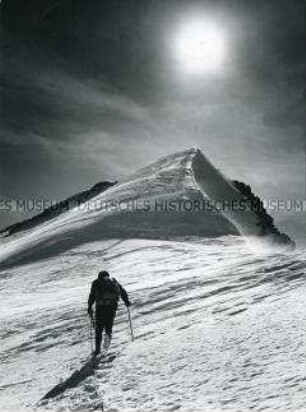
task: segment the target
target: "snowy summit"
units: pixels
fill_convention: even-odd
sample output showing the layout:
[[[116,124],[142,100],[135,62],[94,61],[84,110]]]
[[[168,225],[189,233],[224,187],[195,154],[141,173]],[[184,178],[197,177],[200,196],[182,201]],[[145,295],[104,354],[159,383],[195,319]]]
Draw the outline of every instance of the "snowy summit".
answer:
[[[73,202],[69,209],[47,219],[42,217],[41,221],[37,217],[34,227],[29,228],[25,225],[21,225],[21,229],[26,226],[26,230],[20,230],[16,235],[10,235],[10,228],[5,229],[2,233],[9,235],[1,245],[0,264],[7,265],[39,259],[43,256],[55,254],[81,244],[102,239],[116,237],[164,238],[168,236],[195,236],[208,237],[230,234],[239,234],[264,238],[276,245],[293,246],[294,242],[275,228],[272,218],[267,214],[260,199],[252,193],[250,187],[241,182],[228,180],[199,150],[191,149],[186,151],[170,155],[130,176],[123,181],[114,185],[110,183],[104,184],[97,194],[88,195],[89,200],[82,198]]]

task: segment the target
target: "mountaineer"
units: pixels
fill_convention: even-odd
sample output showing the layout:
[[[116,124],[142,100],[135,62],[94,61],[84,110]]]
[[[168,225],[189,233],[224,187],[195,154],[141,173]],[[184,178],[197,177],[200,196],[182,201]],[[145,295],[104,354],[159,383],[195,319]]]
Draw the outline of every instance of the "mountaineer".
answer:
[[[113,325],[120,297],[128,308],[131,304],[127,292],[116,279],[110,277],[109,273],[105,270],[101,270],[98,275],[98,278],[93,281],[90,292],[88,302],[88,313],[93,321],[95,328],[95,350],[94,354],[98,355],[101,351],[102,335],[104,330],[105,332],[103,347],[107,351],[111,341]],[[92,307],[95,302],[95,318],[94,316]]]

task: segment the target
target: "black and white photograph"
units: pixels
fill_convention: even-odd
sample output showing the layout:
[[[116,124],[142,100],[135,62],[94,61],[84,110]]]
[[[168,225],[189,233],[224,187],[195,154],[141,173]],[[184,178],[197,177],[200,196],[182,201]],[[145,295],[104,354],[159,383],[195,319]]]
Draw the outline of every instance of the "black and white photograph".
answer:
[[[136,412],[306,412],[306,46],[306,0],[1,0],[0,9],[0,410],[4,412],[67,412],[71,411]]]

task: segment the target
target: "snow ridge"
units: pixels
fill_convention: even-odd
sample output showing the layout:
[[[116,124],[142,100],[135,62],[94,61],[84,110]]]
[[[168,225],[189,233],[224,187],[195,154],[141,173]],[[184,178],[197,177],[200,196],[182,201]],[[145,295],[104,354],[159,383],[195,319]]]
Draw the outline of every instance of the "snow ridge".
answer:
[[[294,245],[286,235],[281,234],[272,226],[265,225],[265,215],[260,215],[249,207],[236,211],[231,208],[203,208],[204,201],[241,204],[247,197],[231,181],[221,174],[197,148],[168,156],[139,171],[113,186],[75,207],[35,227],[17,234],[1,239],[0,262],[2,267],[34,261],[58,254],[82,244],[108,238],[154,238],[152,239],[186,236],[212,237],[235,234],[241,234],[247,236],[260,236],[282,245]],[[261,230],[264,225],[265,231]]]

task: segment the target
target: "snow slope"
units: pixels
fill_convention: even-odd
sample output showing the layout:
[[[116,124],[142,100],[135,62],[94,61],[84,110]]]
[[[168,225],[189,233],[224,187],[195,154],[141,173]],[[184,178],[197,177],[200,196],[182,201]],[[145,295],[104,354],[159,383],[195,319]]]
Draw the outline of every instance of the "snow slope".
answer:
[[[117,357],[108,363],[100,362],[98,370],[98,390],[104,401],[106,411],[251,411],[303,411],[306,403],[306,347],[305,324],[306,320],[305,295],[306,290],[305,255],[303,250],[263,255],[250,251],[241,237],[228,236],[207,239],[196,237],[164,240],[144,239],[112,239],[85,244],[57,256],[22,266],[6,269],[0,272],[1,373],[0,394],[0,410],[19,410],[23,407],[41,410],[92,410],[101,402],[95,391],[93,377],[86,373],[90,348],[86,302],[90,284],[101,267],[107,268],[129,291],[133,305],[131,309],[136,340],[131,343],[125,308],[121,306],[118,312],[112,348]],[[53,398],[38,403],[59,381],[70,382],[66,391]]]
[[[263,221],[262,217],[248,206],[242,210],[228,209],[222,206],[224,202],[236,203],[238,205],[245,200],[245,196],[224,176],[211,164],[199,150],[192,149],[171,155],[136,173],[122,182],[95,196],[83,204],[33,228],[1,240],[0,247],[0,265],[7,266],[29,262],[53,255],[85,243],[112,237],[125,238],[133,237],[146,238],[164,238],[176,236],[192,236],[211,237],[230,234],[259,235]],[[273,227],[268,227],[267,238],[271,237],[279,243],[291,244],[290,238],[281,234]],[[214,209],[215,202],[222,204],[220,209]],[[202,204],[208,201],[212,202],[209,207]]]
[[[228,210],[176,209],[182,205],[195,206],[204,201],[244,201],[245,195],[207,160],[200,151],[192,149],[168,157],[140,171],[83,204],[32,229],[1,239],[0,300],[1,375],[0,388],[0,410],[93,410],[104,401],[106,411],[239,411],[289,411],[303,410],[306,401],[305,268],[304,250],[266,249],[250,249],[240,233],[266,239],[284,239],[273,226],[267,226],[264,237],[259,237],[258,224],[263,217],[250,209],[234,211]],[[132,313],[136,341],[131,342],[126,311],[122,305],[118,311],[110,360],[98,364],[98,386],[96,391],[90,360],[91,345],[87,312],[87,299],[91,282],[102,268],[108,269],[127,289],[133,302]]]

